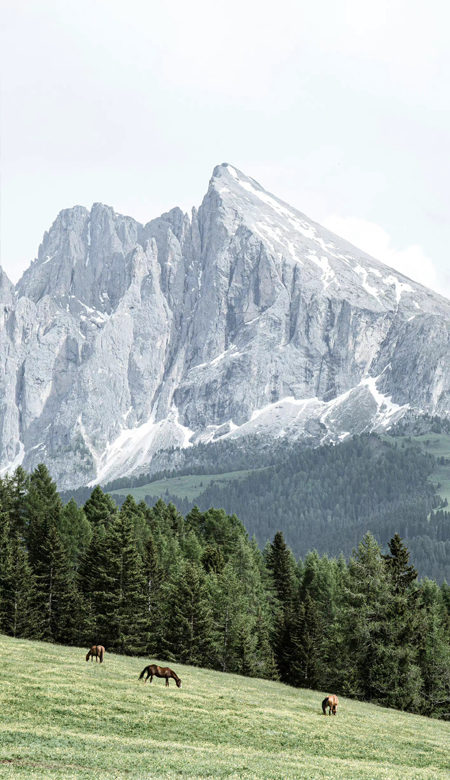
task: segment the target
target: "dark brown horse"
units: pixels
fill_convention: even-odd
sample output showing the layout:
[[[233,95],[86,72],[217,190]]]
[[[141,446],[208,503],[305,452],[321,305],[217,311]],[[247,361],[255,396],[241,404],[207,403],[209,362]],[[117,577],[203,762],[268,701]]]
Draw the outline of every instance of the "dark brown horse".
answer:
[[[326,715],[326,709],[329,708],[329,715],[336,715],[338,704],[338,697],[335,695],[329,695],[323,700],[322,705],[323,715]]]
[[[178,688],[182,688],[182,683],[180,679],[175,672],[168,667],[161,667],[154,665],[147,665],[141,673],[139,679],[143,678],[145,674],[147,675],[144,681],[145,684],[150,676],[150,684],[152,684],[153,676],[160,678],[165,678],[166,682],[166,686],[169,686],[169,678],[173,678],[175,681]]]
[[[90,656],[92,661],[94,656],[95,656],[97,662],[99,658],[101,664],[103,662],[104,652],[105,654],[105,649],[103,646],[99,645],[94,645],[88,652],[86,656],[86,661],[88,661]]]

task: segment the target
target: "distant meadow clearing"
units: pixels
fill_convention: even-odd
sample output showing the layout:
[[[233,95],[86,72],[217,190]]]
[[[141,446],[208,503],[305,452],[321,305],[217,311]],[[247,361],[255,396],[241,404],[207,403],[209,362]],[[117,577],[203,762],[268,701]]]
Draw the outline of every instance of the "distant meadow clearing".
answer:
[[[0,637],[1,674],[0,747],[0,777],[11,778],[115,779],[124,778],[155,779],[239,778],[281,780],[332,780],[337,779],[434,780],[450,778],[450,723],[430,719],[340,698],[337,717],[323,717],[320,704],[325,693],[292,688],[278,683],[171,664],[182,679],[183,689],[177,689],[173,680],[167,690],[164,679],[145,685],[137,678],[149,659],[119,656],[106,653],[104,665],[85,660],[86,650]]]

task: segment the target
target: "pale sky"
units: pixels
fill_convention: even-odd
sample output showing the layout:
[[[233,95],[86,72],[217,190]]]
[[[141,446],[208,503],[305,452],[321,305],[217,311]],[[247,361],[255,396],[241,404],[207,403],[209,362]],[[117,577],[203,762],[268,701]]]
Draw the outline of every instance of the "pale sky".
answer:
[[[251,176],[269,191],[403,273],[450,296],[449,217],[450,189],[450,56],[448,42],[450,11],[446,0],[315,0],[314,4],[295,0],[173,0],[169,3],[107,0],[3,0],[2,40],[1,187],[2,266],[14,282],[34,258],[43,235],[62,208],[101,201],[144,222],[177,205],[186,210],[201,202],[214,166],[227,161]]]

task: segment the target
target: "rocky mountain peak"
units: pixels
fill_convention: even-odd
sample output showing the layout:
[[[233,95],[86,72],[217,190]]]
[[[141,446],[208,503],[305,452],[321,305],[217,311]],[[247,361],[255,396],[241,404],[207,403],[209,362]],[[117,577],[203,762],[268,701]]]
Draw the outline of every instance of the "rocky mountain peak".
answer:
[[[260,184],[225,162],[215,168],[202,205],[189,216],[177,207],[143,225],[103,204],[63,210],[45,235],[37,257],[18,284],[15,299],[7,279],[0,276],[0,295],[5,302],[0,342],[0,388],[5,401],[0,410],[0,454],[4,469],[22,461],[27,468],[44,459],[61,486],[72,486],[148,470],[156,452],[174,446],[192,446],[197,442],[246,436],[303,438],[311,442],[336,441],[364,430],[383,430],[410,408],[450,415],[449,321],[450,302],[368,256],[262,188]]]

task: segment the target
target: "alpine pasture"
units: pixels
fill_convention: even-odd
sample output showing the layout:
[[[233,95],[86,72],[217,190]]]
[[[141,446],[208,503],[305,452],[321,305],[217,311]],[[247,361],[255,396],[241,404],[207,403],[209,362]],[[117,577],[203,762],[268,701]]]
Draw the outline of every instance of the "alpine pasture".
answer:
[[[67,647],[0,636],[1,686],[0,777],[79,780],[135,778],[153,780],[228,778],[284,780],[382,780],[438,780],[450,777],[450,723],[339,698],[338,716],[324,718],[320,706],[326,692],[292,688],[279,683],[172,664],[184,683],[180,691],[172,680],[168,690],[163,679],[146,686],[137,678],[149,659],[106,654],[103,665],[85,659],[87,649]]]

